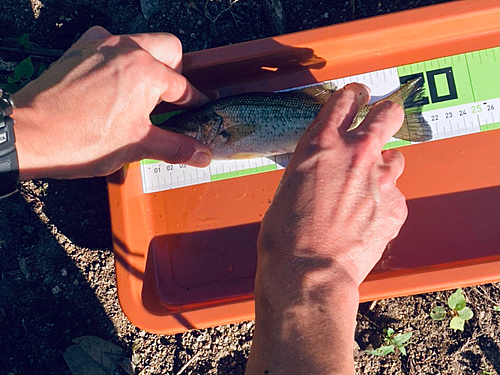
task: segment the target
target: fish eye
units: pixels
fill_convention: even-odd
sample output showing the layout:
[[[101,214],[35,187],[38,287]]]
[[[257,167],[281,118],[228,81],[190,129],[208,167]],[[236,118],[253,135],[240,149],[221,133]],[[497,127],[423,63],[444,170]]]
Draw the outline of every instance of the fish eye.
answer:
[[[218,134],[227,139],[230,137],[230,134],[225,130],[223,130]]]

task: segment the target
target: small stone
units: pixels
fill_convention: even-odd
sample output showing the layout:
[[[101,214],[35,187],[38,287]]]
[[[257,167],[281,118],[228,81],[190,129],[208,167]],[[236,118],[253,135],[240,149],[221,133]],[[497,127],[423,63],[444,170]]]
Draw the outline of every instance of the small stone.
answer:
[[[146,332],[142,330],[140,331],[139,331],[138,335],[141,337],[145,337],[146,333]]]
[[[195,33],[191,33],[190,36],[191,38],[195,39],[196,38],[196,34]]]
[[[178,31],[180,35],[181,33],[181,35],[185,34],[185,31],[183,29],[179,29]]]
[[[75,279],[73,282],[74,285],[77,286],[79,285],[79,283],[78,279]]]
[[[202,21],[200,20],[198,20],[197,23],[197,25],[201,26],[202,25]]]
[[[131,360],[132,364],[136,366],[137,365],[139,364],[140,360],[140,354],[136,353],[134,353],[131,358]]]
[[[329,13],[327,12],[325,12],[323,16],[326,20],[329,16]]]
[[[56,286],[52,288],[52,293],[55,295],[59,293],[60,293],[61,289],[59,286]]]
[[[60,271],[60,272],[63,277],[66,277],[68,274],[67,270],[64,268],[63,267]]]

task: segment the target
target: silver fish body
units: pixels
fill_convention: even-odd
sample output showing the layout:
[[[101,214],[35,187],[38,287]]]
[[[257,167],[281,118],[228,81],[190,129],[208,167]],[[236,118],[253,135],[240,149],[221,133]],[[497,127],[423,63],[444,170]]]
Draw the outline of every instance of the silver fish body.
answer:
[[[316,117],[324,104],[335,90],[321,86],[316,86],[307,89],[294,91],[270,93],[253,93],[243,94],[222,98],[172,117],[160,126],[165,129],[187,135],[205,144],[211,149],[214,159],[228,159],[249,158],[276,155],[294,152],[296,145],[307,127]],[[404,100],[408,95],[408,83],[389,97],[403,105]],[[413,140],[427,140],[430,129],[427,124],[417,120],[416,128],[412,130],[425,135]],[[364,106],[359,112],[351,128],[355,128],[365,117],[371,106]],[[408,134],[408,120],[399,133]],[[415,110],[410,117],[415,117]],[[412,133],[413,138],[417,137]]]

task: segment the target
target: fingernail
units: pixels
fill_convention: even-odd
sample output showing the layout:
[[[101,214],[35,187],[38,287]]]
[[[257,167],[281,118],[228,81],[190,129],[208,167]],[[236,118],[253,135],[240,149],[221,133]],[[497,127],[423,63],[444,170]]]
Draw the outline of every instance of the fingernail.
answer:
[[[211,155],[203,151],[197,151],[192,157],[187,164],[197,167],[205,167],[209,165],[211,161]]]

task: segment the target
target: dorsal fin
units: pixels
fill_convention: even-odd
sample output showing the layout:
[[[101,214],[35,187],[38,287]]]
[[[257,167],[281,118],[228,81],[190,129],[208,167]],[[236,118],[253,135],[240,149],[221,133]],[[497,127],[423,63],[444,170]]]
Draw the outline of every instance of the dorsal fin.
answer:
[[[321,103],[324,104],[328,100],[332,93],[336,91],[336,86],[332,83],[324,83],[319,85],[311,86],[295,91],[298,93],[302,93],[309,96],[313,97]]]

